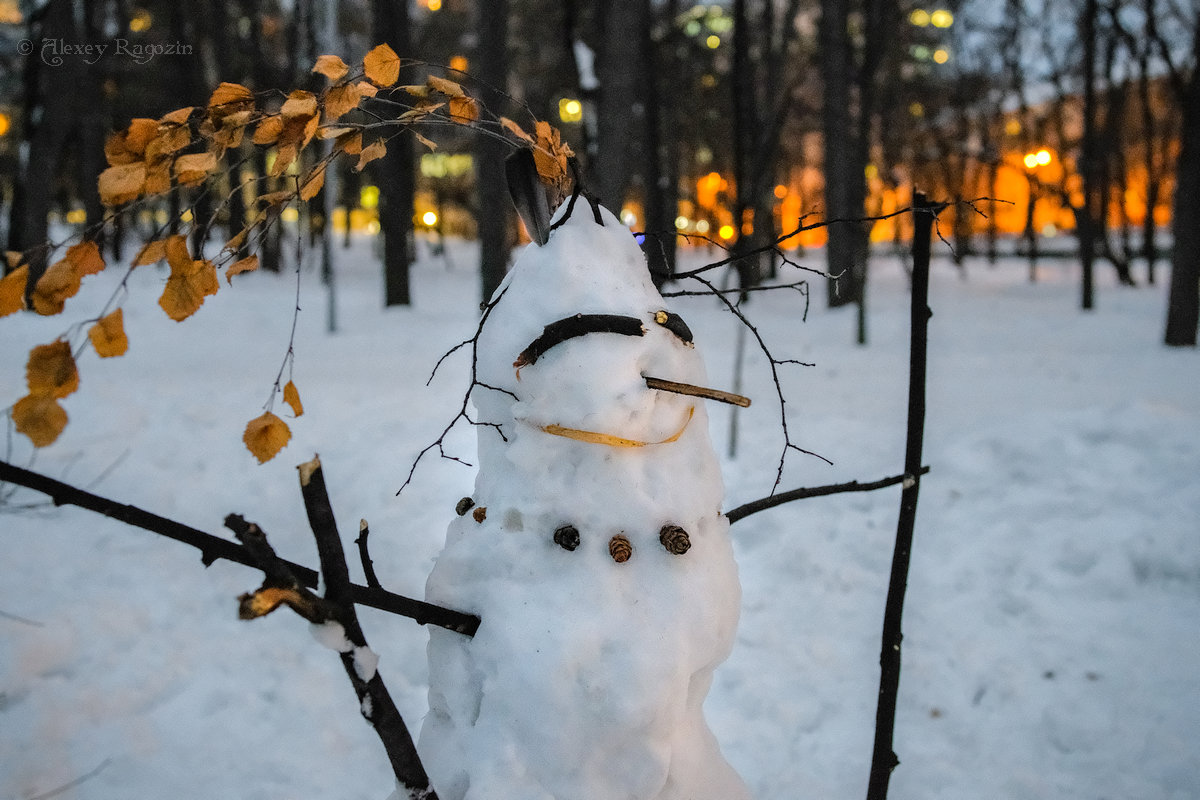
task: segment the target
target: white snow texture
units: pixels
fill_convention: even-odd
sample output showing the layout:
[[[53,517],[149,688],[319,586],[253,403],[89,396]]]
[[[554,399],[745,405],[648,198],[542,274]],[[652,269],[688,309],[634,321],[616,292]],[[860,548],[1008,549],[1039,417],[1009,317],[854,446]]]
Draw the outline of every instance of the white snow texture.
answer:
[[[655,320],[665,303],[650,281],[643,257],[628,230],[604,209],[602,226],[582,201],[544,247],[527,247],[500,289],[478,343],[478,382],[473,397],[479,421],[498,424],[505,437],[481,427],[474,510],[454,520],[426,587],[429,601],[476,613],[484,620],[474,639],[443,630],[431,631],[429,711],[418,746],[443,800],[599,798],[638,800],[737,800],[750,794],[722,754],[701,710],[716,668],[731,651],[740,605],[740,588],[725,517],[721,513],[723,486],[701,399],[646,388],[644,375],[705,386],[705,366],[692,344]],[[565,340],[517,373],[512,362],[549,324],[576,314],[612,314],[640,318],[644,336],[594,332]],[[620,446],[551,434],[549,425],[611,436],[644,444]],[[674,555],[659,542],[659,531],[668,524],[684,528],[691,550]],[[629,540],[633,554],[622,564],[610,556],[609,541],[619,533]],[[554,542],[554,531],[568,524],[578,530],[580,544],[572,551]]]

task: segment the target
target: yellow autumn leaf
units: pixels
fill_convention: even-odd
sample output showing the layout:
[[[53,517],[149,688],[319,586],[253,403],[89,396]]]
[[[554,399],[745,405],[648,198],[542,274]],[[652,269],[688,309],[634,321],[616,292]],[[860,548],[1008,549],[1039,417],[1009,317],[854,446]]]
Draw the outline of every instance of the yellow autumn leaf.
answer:
[[[158,133],[158,120],[145,118],[134,118],[125,130],[111,134],[105,142],[105,156],[110,166],[132,163],[141,159],[148,144]]]
[[[144,244],[135,257],[132,263],[133,267],[143,266],[155,263],[166,258],[165,240],[152,240]]]
[[[105,268],[105,263],[98,247],[95,242],[85,240],[69,248],[65,254],[64,259],[69,261],[73,264],[76,274],[82,277],[100,272]]]
[[[43,315],[54,315],[63,312],[66,299],[72,297],[79,291],[81,284],[81,277],[76,271],[73,263],[64,258],[49,267],[37,281],[32,296],[33,307],[36,312]]]
[[[326,164],[322,163],[314,167],[301,181],[299,189],[299,195],[301,200],[306,202],[310,200],[320,192],[324,185],[326,174]]]
[[[248,423],[243,436],[243,440],[249,450],[258,460],[260,464],[272,459],[287,444],[291,437],[290,429],[282,419],[268,411]]]
[[[317,58],[316,63],[312,69],[312,73],[320,74],[327,78],[330,82],[336,82],[345,76],[348,72],[349,68],[341,58],[336,55],[322,55]]]
[[[325,96],[325,107],[326,121],[336,120],[358,106],[363,94],[358,85],[352,84],[339,85],[329,89]]]
[[[174,171],[177,181],[182,185],[194,185],[204,182],[209,172],[215,169],[217,165],[216,155],[211,152],[182,155],[175,161]]]
[[[215,265],[209,260],[193,260],[187,265],[171,263],[171,273],[159,301],[160,305],[170,318],[178,322],[183,320],[195,313],[202,305],[206,296],[217,293],[219,286]]]
[[[281,117],[277,115],[271,115],[263,118],[258,124],[252,139],[255,144],[260,145],[269,145],[275,143],[283,129],[283,121]]]
[[[449,108],[449,113],[452,120],[456,122],[464,124],[472,122],[478,119],[480,115],[480,111],[477,101],[469,97],[455,97],[450,99]]]
[[[221,82],[210,97],[208,104],[209,108],[235,102],[252,101],[254,97],[253,92],[243,85],[229,82]]]
[[[68,422],[67,414],[55,398],[44,394],[31,394],[17,401],[13,406],[11,416],[16,430],[30,439],[35,447],[44,447],[54,443]]]
[[[173,271],[177,269],[183,269],[189,266],[193,260],[189,251],[186,238],[180,234],[174,234],[163,241],[164,254]]]
[[[37,346],[30,351],[26,367],[27,386],[31,395],[45,395],[56,398],[66,397],[75,391],[79,384],[79,376],[69,342],[60,339],[50,344]]]
[[[335,142],[334,150],[343,152],[349,155],[359,155],[362,150],[362,135],[361,131],[355,131],[338,136]]]
[[[257,270],[259,265],[259,259],[257,255],[250,255],[231,264],[226,270],[226,275],[227,283],[231,283],[232,277],[236,275]]]
[[[367,53],[363,60],[364,75],[376,85],[382,87],[390,87],[399,79],[400,58],[388,44],[380,44]]]
[[[124,354],[128,348],[128,342],[123,325],[123,312],[121,308],[117,309],[98,320],[88,331],[89,338],[97,354],[102,358],[116,357]]]
[[[302,404],[296,387],[293,381],[289,380],[283,390],[283,400],[292,410],[296,417],[302,416],[304,412]]]
[[[146,180],[146,167],[144,163],[139,162],[108,167],[100,175],[98,181],[98,189],[102,202],[107,206],[116,206],[135,200],[141,193]]]
[[[171,190],[170,163],[168,158],[148,167],[146,173],[144,191],[147,195],[165,194]]]
[[[427,79],[427,85],[431,88],[451,98],[461,98],[466,96],[465,91],[461,85],[456,82],[436,76],[430,75]]]
[[[316,97],[313,93],[302,90],[294,90],[289,95],[280,110],[280,115],[285,119],[300,117],[308,118],[316,114],[318,109],[318,102]]]
[[[521,140],[532,145],[536,140],[531,136],[517,123],[511,119],[503,116],[499,120],[502,127],[507,130]]]
[[[0,318],[25,308],[25,294],[29,269],[28,265],[22,265],[0,279]]]
[[[362,149],[357,164],[354,168],[356,172],[360,172],[368,163],[385,155],[387,151],[383,140],[378,139]]]
[[[184,107],[175,110],[165,115],[159,119],[159,124],[170,125],[182,125],[188,121],[195,108],[193,107]]]

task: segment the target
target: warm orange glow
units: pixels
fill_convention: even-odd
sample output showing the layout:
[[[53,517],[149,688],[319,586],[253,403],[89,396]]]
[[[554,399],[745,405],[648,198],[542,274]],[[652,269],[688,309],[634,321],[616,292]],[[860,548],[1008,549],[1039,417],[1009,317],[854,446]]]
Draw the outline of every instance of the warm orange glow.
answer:
[[[774,190],[774,194],[777,199],[782,199],[787,196],[788,191],[786,186],[782,184],[778,184]]]
[[[1023,162],[1026,168],[1031,169],[1035,169],[1038,165],[1037,157],[1035,153],[1028,153],[1023,157]]]
[[[9,115],[0,112],[0,137],[5,136],[11,128],[11,121]]]
[[[1037,164],[1043,166],[1048,165],[1052,159],[1051,153],[1045,149],[1041,149],[1035,153],[1035,159]]]
[[[735,232],[733,226],[728,224],[726,224],[721,226],[718,232],[719,237],[724,240],[731,240],[733,237]]]
[[[461,72],[466,72],[469,68],[469,61],[465,56],[459,55],[455,55],[450,60],[449,65],[451,69]]]

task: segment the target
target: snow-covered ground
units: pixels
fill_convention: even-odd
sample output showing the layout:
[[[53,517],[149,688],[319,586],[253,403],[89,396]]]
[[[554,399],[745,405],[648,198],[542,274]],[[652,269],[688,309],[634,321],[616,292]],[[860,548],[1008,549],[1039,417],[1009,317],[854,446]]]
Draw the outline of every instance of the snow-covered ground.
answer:
[[[1024,263],[972,264],[964,281],[940,251],[934,266],[926,459],[908,596],[893,798],[1196,798],[1200,791],[1200,353],[1161,347],[1164,288],[1121,289],[1102,271],[1096,312],[1077,311],[1077,270],[1066,262],[1047,262],[1036,285],[1028,284]],[[312,270],[304,272],[294,375],[306,410],[281,456],[260,467],[240,442],[244,423],[260,413],[287,346],[295,284],[293,274],[240,276],[182,325],[169,321],[155,303],[166,274],[142,267],[124,304],[131,351],[120,359],[81,358],[81,389],[64,402],[72,421],[58,443],[32,458],[34,469],[216,533],[230,511],[260,523],[284,557],[316,563],[293,467],[319,452],[345,539],[368,519],[377,571],[389,589],[419,597],[457,500],[472,490],[473,470],[428,456],[401,497],[394,496],[416,455],[454,415],[466,384],[466,355],[447,361],[430,387],[423,385],[440,353],[473,333],[478,297],[471,246],[452,246],[450,260],[425,254],[413,271],[415,307],[383,310],[377,269],[362,241],[338,256],[338,333],[325,334],[325,294]],[[83,778],[61,798],[384,798],[393,787],[387,762],[333,654],[316,643],[301,620],[286,612],[250,623],[237,621],[235,596],[258,586],[257,572],[223,562],[204,570],[196,551],[81,510],[50,508],[38,494],[6,491],[0,576],[0,800],[29,800]],[[802,501],[749,517],[731,528],[743,584],[742,620],[732,657],[718,671],[706,710],[725,752],[759,798],[854,798],[864,794],[874,720],[880,623],[898,504],[898,489]],[[747,310],[778,356],[817,363],[783,369],[793,440],[835,462],[791,454],[781,488],[877,478],[902,471],[907,371],[907,281],[898,261],[881,255],[871,267],[869,348],[854,346],[852,311],[826,311],[817,289],[806,324],[795,292],[756,296]],[[727,509],[770,492],[782,439],[766,361],[750,350],[737,458],[724,458]],[[389,687],[414,732],[427,708],[426,631],[409,621],[364,609],[363,622]],[[117,277],[90,277],[64,318],[8,317],[0,322],[0,406],[23,395],[25,353],[99,310]],[[710,299],[675,300],[706,356],[711,385],[731,389],[736,322]],[[463,428],[447,440],[452,452],[472,460],[475,431]],[[724,452],[731,412],[711,409],[712,434]],[[8,460],[30,463],[24,437],[12,435]]]

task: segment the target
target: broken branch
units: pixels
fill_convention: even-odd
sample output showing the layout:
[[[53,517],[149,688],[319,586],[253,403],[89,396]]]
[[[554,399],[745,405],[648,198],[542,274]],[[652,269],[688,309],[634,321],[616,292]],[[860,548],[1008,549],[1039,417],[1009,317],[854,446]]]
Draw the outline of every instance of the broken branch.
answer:
[[[744,396],[721,390],[657,378],[648,376],[643,376],[648,388],[684,395],[705,398],[743,407],[751,406],[751,400]]]

